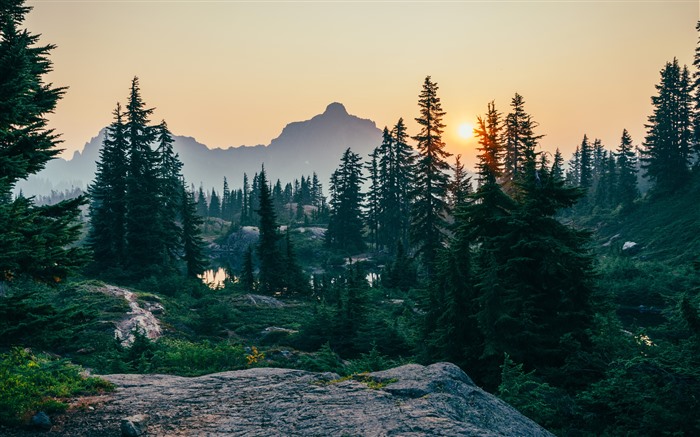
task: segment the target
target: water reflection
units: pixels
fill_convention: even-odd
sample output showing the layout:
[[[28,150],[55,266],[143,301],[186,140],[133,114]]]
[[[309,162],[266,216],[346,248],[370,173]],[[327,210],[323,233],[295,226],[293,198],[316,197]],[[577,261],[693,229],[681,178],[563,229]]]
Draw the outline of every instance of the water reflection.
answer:
[[[223,288],[225,282],[227,278],[227,274],[225,269],[222,266],[217,269],[212,269],[206,270],[203,274],[199,275],[202,280],[209,288],[214,289]]]

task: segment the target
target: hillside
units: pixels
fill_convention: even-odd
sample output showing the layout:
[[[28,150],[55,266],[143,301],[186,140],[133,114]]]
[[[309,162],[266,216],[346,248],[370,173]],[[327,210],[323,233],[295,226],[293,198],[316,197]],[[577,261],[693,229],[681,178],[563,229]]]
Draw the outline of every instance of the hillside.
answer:
[[[673,195],[654,196],[638,201],[628,213],[599,217],[587,223],[596,229],[597,238],[600,245],[610,242],[607,246],[616,251],[621,249],[624,243],[629,241],[637,243],[635,254],[643,259],[657,261],[678,265],[700,260],[700,207],[697,202],[700,197],[700,173],[696,172],[691,180],[683,190]]]

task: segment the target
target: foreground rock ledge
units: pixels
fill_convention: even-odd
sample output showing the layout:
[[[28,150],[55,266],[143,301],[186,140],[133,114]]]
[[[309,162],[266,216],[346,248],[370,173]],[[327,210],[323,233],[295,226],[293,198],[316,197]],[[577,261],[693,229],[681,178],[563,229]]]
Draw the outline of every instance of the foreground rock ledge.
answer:
[[[143,413],[151,419],[145,433],[150,436],[468,436],[551,436],[548,432],[505,403],[475,386],[466,374],[451,363],[440,363],[427,366],[409,365],[348,379],[339,378],[336,374],[272,368],[262,368],[227,372],[192,378],[163,375],[108,375],[104,377],[119,386],[115,392],[98,398],[94,411],[75,412],[66,416],[61,424],[45,435],[119,436],[121,418]]]

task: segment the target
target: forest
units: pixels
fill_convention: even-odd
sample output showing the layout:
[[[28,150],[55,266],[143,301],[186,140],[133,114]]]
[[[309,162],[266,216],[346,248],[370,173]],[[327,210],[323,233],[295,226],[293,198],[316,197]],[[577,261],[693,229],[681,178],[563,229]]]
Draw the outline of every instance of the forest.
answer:
[[[154,122],[137,77],[132,80],[123,106],[117,103],[100,154],[95,177],[86,192],[59,193],[40,199],[13,194],[15,183],[40,170],[60,152],[60,134],[47,127],[47,118],[67,90],[45,82],[53,47],[22,28],[28,9],[21,0],[10,0],[0,8],[0,426],[21,427],[37,410],[60,415],[71,396],[111,390],[110,383],[81,373],[165,373],[189,376],[262,366],[336,372],[342,376],[385,369],[406,363],[454,362],[477,383],[557,435],[700,435],[700,182],[700,39],[692,66],[681,66],[675,58],[662,65],[644,138],[633,139],[622,125],[618,144],[608,146],[585,134],[570,159],[540,148],[546,130],[527,109],[525,98],[516,92],[506,108],[487,101],[473,131],[478,141],[478,163],[473,173],[446,150],[444,115],[437,82],[429,75],[420,86],[415,119],[420,130],[409,133],[403,118],[384,128],[382,143],[367,157],[346,149],[326,188],[317,173],[282,182],[264,170],[225,178],[220,189],[206,189],[184,179],[167,122]],[[157,309],[163,332],[156,336],[135,328],[128,336],[114,337],[115,323],[129,310],[126,300],[103,291],[111,287],[129,290],[142,305]],[[227,274],[223,283],[207,284],[201,279],[205,270],[220,268]]]

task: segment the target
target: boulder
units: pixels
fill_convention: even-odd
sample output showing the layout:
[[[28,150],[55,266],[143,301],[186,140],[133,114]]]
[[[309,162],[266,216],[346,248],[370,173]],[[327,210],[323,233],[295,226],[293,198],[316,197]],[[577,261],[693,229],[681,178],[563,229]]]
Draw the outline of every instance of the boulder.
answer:
[[[116,391],[104,395],[95,411],[71,413],[63,424],[71,436],[117,435],[123,416],[147,413],[150,417],[147,434],[159,436],[232,436],[342,436],[552,436],[547,431],[499,399],[476,386],[458,367],[448,363],[439,363],[428,366],[412,364],[384,371],[358,375],[349,379],[330,373],[316,373],[290,369],[262,368],[225,372],[192,378],[164,375],[106,375],[106,379],[117,385]],[[126,422],[137,425],[130,416]]]
[[[41,411],[33,415],[30,421],[30,425],[34,428],[39,430],[46,431],[50,430],[52,426],[52,423],[48,415],[45,412]]]
[[[149,420],[149,416],[142,414],[139,414],[122,419],[120,426],[121,434],[124,437],[138,437],[144,434]]]

